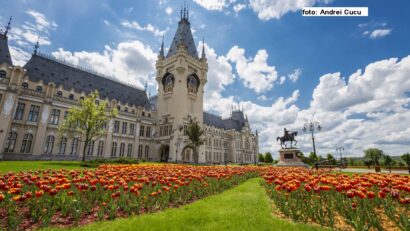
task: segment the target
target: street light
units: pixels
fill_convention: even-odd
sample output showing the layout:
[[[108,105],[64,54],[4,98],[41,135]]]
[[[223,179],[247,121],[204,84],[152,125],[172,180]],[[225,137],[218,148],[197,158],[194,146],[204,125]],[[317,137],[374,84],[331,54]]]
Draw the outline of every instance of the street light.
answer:
[[[303,129],[304,132],[311,132],[312,137],[313,149],[315,156],[317,156],[316,154],[316,150],[314,136],[314,132],[315,130],[320,131],[322,128],[319,123],[320,122],[310,121],[312,122],[305,123]],[[318,164],[316,159],[315,168],[318,169]]]
[[[344,167],[344,163],[342,155],[342,151],[344,151],[344,147],[338,147],[337,146],[336,151],[338,151],[340,155],[341,164],[343,168]]]

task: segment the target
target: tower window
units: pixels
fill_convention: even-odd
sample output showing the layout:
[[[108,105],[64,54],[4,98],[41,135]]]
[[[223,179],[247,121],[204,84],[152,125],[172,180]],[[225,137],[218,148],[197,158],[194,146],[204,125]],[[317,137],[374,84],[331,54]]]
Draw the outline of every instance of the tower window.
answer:
[[[25,82],[23,83],[22,84],[22,88],[24,89],[28,89],[28,84],[29,83]],[[1,79],[1,78],[0,77],[0,79]]]
[[[166,73],[165,76],[164,76],[162,81],[164,92],[171,92],[173,88],[175,79],[173,75],[169,73]]]
[[[57,94],[56,92],[57,97],[62,97],[62,92],[61,91],[57,91]]]
[[[41,86],[37,86],[36,89],[37,92],[42,92],[43,91]]]
[[[194,74],[189,76],[188,76],[187,80],[187,84],[188,92],[193,93],[197,93],[199,85],[199,78]]]
[[[70,94],[68,98],[71,100],[74,100],[74,95],[72,94]]]
[[[0,80],[2,80],[6,78],[6,72],[4,70],[0,70]]]

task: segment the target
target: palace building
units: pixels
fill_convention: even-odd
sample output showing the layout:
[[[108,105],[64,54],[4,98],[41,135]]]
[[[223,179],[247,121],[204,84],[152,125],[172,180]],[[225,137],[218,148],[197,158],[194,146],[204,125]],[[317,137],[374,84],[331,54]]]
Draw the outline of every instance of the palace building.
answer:
[[[109,122],[106,135],[91,142],[86,149],[87,159],[96,158],[112,158],[125,157],[155,161],[181,162],[188,163],[194,161],[193,152],[187,145],[190,141],[184,132],[191,118],[197,120],[204,131],[204,145],[200,146],[198,156],[199,163],[253,163],[257,161],[258,147],[258,133],[252,131],[247,118],[241,110],[234,110],[229,118],[225,119],[203,111],[204,89],[207,79],[208,65],[204,47],[199,57],[193,38],[187,11],[183,11],[171,45],[165,56],[163,42],[156,63],[156,80],[158,84],[158,94],[150,99],[145,90],[137,88],[81,67],[57,59],[52,56],[38,52],[38,43],[28,62],[22,67],[13,65],[8,46],[8,33],[10,29],[10,21],[5,31],[0,31],[0,160],[80,160],[84,144],[79,136],[71,138],[58,134],[58,128],[67,115],[69,108],[77,106],[82,98],[96,90],[100,93],[100,101],[107,101],[110,107],[116,107],[119,111],[118,116]]]

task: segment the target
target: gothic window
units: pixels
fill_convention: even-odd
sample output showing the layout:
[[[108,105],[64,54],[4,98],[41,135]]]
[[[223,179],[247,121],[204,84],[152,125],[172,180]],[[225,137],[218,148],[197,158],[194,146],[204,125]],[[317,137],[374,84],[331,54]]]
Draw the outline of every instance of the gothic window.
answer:
[[[140,136],[143,137],[144,135],[144,129],[145,131],[144,127],[145,129],[144,125],[141,125],[140,128]]]
[[[3,152],[13,152],[16,144],[17,137],[17,133],[13,131],[9,133],[5,146],[5,151]]]
[[[123,122],[122,125],[122,134],[127,134],[127,122]]]
[[[56,97],[62,97],[62,91],[57,91],[56,95],[58,96]]]
[[[6,78],[6,72],[3,70],[1,70],[0,73],[0,80],[2,80]]]
[[[45,146],[45,150],[44,148],[45,151],[44,154],[52,154],[54,143],[54,136],[50,135],[49,135],[46,140]]]
[[[188,76],[187,80],[187,84],[188,92],[191,93],[197,93],[199,85],[199,79],[195,74],[193,75]]]
[[[59,153],[60,155],[64,155],[66,150],[67,143],[67,139],[66,137],[62,137],[60,142],[60,146]]]
[[[70,155],[77,155],[78,145],[78,139],[76,138],[75,137],[72,141],[71,146],[71,150]]]
[[[29,83],[25,82],[23,83],[22,84],[22,88],[24,89],[28,89],[28,84]]]
[[[36,91],[41,93],[42,91],[43,93],[43,90],[41,86],[37,86],[36,89]]]
[[[132,153],[132,144],[130,144],[132,143],[128,144],[127,155],[127,157],[131,157]]]
[[[98,145],[97,156],[102,156],[103,154],[104,142],[103,141],[99,141]]]
[[[92,156],[94,151],[94,141],[90,141],[92,142],[89,142],[87,149],[87,154],[88,156]]]
[[[23,153],[30,153],[32,143],[33,139],[33,135],[28,133],[29,134],[25,134],[23,138],[22,144],[20,152]]]
[[[151,135],[151,127],[147,126],[146,131],[146,137],[150,137]]]
[[[121,143],[120,146],[119,156],[122,157],[124,156],[125,148],[125,143]]]
[[[142,157],[142,151],[143,147],[144,146],[140,145],[138,147],[138,158],[141,159]]]
[[[120,121],[115,120],[114,123],[114,131],[112,132],[116,133],[120,133],[119,132]]]
[[[73,94],[69,94],[69,97],[68,97],[70,100],[74,100],[74,95]]]
[[[173,88],[174,84],[174,81],[175,79],[173,75],[169,73],[166,73],[165,76],[164,76],[162,81],[164,92],[171,92]]]
[[[117,142],[113,142],[112,146],[111,155],[112,156],[116,156],[117,146]]]
[[[147,161],[149,154],[149,147],[147,144],[145,147],[145,158]]]
[[[135,125],[132,123],[130,123],[130,129],[129,127],[130,131],[129,129],[129,135],[133,136],[135,132]]]

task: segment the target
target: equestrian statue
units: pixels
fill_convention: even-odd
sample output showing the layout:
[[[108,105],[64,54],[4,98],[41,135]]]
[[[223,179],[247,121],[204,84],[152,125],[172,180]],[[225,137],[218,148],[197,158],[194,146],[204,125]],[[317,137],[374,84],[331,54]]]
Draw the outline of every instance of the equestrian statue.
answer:
[[[284,128],[284,136],[280,137],[277,137],[277,141],[281,140],[280,141],[280,144],[283,149],[283,145],[284,145],[286,149],[287,147],[285,143],[285,142],[290,141],[290,147],[292,148],[293,141],[296,144],[294,144],[296,147],[297,141],[295,139],[296,135],[297,137],[297,132],[292,132]]]

